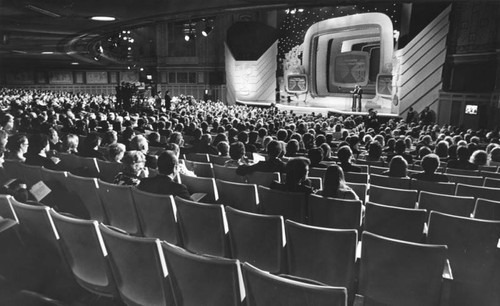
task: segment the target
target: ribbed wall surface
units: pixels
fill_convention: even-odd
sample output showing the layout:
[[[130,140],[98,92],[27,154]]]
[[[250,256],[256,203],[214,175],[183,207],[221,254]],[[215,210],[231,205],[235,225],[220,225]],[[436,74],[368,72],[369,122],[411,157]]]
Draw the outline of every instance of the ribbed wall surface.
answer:
[[[395,83],[399,100],[399,114],[404,117],[409,107],[412,106],[418,112],[422,111],[426,106],[430,106],[432,110],[437,111],[437,104],[439,97],[439,92],[442,88],[442,73],[446,55],[446,41],[449,30],[449,18],[451,5],[445,10],[405,47],[395,53],[396,60]]]
[[[229,48],[225,46],[226,83],[227,87],[227,104],[233,104],[237,101],[248,102],[275,102],[277,61],[276,63],[277,49],[277,41],[257,60],[255,61],[236,61]]]

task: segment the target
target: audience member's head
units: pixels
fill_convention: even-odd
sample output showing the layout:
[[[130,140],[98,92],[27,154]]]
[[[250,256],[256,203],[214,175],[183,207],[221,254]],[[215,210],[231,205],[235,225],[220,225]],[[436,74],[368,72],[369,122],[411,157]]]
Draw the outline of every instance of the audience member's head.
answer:
[[[131,150],[133,151],[126,151],[121,161],[123,165],[123,173],[125,173],[131,175],[138,176],[140,172],[144,169],[146,160],[145,156],[142,152],[135,150]]]
[[[130,150],[135,150],[143,152],[145,154],[148,152],[149,148],[148,140],[141,134],[140,134],[133,137],[130,142]]]
[[[326,171],[324,177],[324,188],[322,192],[322,196],[333,197],[337,197],[339,189],[344,189],[347,185],[345,181],[343,169],[338,165],[334,164],[329,166]]]
[[[78,151],[79,142],[79,138],[77,135],[73,134],[66,134],[62,139],[62,152],[69,153],[74,153]]]
[[[352,157],[352,151],[350,147],[348,146],[343,146],[337,151],[337,155],[339,162],[344,163],[349,163]]]
[[[124,144],[119,143],[115,143],[108,146],[108,153],[110,161],[115,162],[121,162],[122,159],[126,151],[126,148]]]
[[[286,156],[288,157],[292,157],[296,156],[300,148],[299,146],[299,142],[295,139],[290,139],[286,145]]]
[[[468,160],[470,156],[469,151],[467,147],[468,146],[461,146],[459,145],[457,149],[457,155],[458,159],[463,161]]]
[[[485,166],[489,165],[489,160],[487,152],[484,150],[477,150],[472,153],[472,154],[469,161],[470,162],[473,164],[480,166]]]
[[[168,150],[163,152],[159,155],[157,164],[158,166],[158,170],[160,174],[169,175],[176,175],[178,170],[178,160],[176,154],[173,152]]]
[[[403,139],[399,139],[395,142],[394,151],[395,153],[401,155],[405,153],[406,149],[405,141]]]
[[[437,169],[439,167],[440,163],[439,157],[435,154],[431,153],[424,156],[421,162],[421,165],[425,173],[429,174],[433,174]]]
[[[432,151],[429,147],[425,146],[423,146],[419,149],[418,153],[418,157],[421,159],[423,159],[423,157],[427,155],[432,153]]]
[[[491,161],[496,163],[500,163],[500,146],[496,146],[498,147],[493,148],[490,153],[490,159]]]
[[[83,144],[82,149],[87,150],[93,150],[97,148],[100,144],[101,140],[100,136],[96,132],[92,132],[87,135],[87,136],[83,141],[82,146]]]
[[[394,177],[406,177],[407,175],[408,162],[401,156],[397,155],[393,157],[392,158],[389,164],[389,176]]]
[[[435,148],[435,154],[442,158],[448,157],[448,153],[449,145],[447,141],[446,141],[443,140],[438,142]]]
[[[239,141],[236,141],[230,145],[229,152],[231,159],[236,160],[240,160],[245,154],[245,147],[243,143]]]
[[[177,158],[179,158],[180,154],[180,148],[177,144],[173,143],[168,143],[165,145],[165,149],[174,153]]]
[[[29,146],[27,152],[30,155],[37,155],[43,152],[44,153],[48,152],[50,150],[48,136],[44,134],[37,133],[30,136],[29,141]]]
[[[9,152],[14,154],[19,153],[25,154],[28,150],[29,144],[27,136],[23,134],[15,134],[11,136],[10,136],[6,145],[6,148]]]
[[[226,141],[220,141],[216,146],[217,149],[221,157],[222,156],[229,156],[229,143]]]
[[[370,143],[368,152],[368,156],[373,159],[378,159],[381,157],[382,153],[382,144],[377,141],[373,141],[375,142]]]
[[[110,131],[105,132],[101,143],[102,146],[106,146],[117,143],[118,141],[118,134],[116,131],[112,130]]]
[[[308,150],[308,157],[310,161],[312,166],[317,166],[322,161],[323,155],[321,148],[313,148]]]
[[[293,186],[300,185],[306,178],[307,180],[307,176],[309,169],[310,161],[306,158],[302,157],[298,157],[290,160],[286,165],[286,185],[293,190]]]
[[[277,158],[281,155],[282,151],[282,147],[279,141],[274,140],[270,142],[269,143],[267,146],[267,152],[269,156],[269,158]]]

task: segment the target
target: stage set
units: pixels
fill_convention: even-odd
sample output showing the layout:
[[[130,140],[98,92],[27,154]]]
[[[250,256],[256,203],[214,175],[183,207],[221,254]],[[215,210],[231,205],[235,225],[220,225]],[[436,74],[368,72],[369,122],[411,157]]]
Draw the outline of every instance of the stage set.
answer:
[[[399,117],[399,107],[393,103],[393,55],[395,48],[395,39],[392,20],[384,13],[362,13],[323,20],[312,24],[302,36],[303,42],[290,48],[287,52],[280,53],[278,41],[271,42],[268,49],[258,58],[254,60],[238,58],[237,48],[233,48],[229,38],[226,48],[226,65],[228,96],[229,103],[268,106],[274,104],[279,108],[285,110],[292,110],[297,113],[319,113],[358,114],[362,115],[367,114],[369,109],[373,109],[382,116]],[[355,92],[356,85],[360,87]]]

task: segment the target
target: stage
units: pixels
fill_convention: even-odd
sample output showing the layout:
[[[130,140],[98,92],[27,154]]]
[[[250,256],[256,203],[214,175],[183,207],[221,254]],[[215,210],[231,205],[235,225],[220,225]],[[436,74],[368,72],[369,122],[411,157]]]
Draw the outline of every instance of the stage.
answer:
[[[238,104],[243,104],[251,106],[270,106],[274,104],[280,109],[289,111],[291,110],[297,114],[309,114],[313,112],[316,114],[320,113],[326,117],[329,112],[341,115],[368,115],[368,109],[373,108],[378,114],[378,116],[395,118],[399,117],[398,114],[391,113],[392,104],[390,100],[381,98],[376,96],[367,96],[362,99],[362,107],[361,112],[352,111],[352,99],[350,95],[321,97],[312,97],[308,94],[301,94],[303,95],[289,96],[291,99],[283,98],[279,102],[251,101],[237,101]]]

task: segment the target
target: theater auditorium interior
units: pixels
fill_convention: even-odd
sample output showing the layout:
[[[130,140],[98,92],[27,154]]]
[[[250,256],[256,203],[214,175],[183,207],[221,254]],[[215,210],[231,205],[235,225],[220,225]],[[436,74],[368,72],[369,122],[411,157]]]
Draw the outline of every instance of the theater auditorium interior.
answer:
[[[466,306],[500,306],[500,1],[475,1],[271,0],[85,0],[0,0],[0,305],[30,306],[213,305]]]

